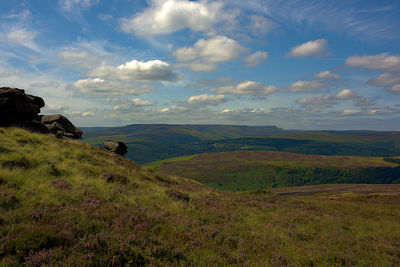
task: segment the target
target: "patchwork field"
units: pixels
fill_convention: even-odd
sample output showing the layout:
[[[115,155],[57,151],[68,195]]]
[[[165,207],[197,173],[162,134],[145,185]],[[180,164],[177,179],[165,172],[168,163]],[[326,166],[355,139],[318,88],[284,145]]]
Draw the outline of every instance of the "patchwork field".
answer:
[[[149,168],[163,173],[191,178],[209,186],[224,190],[234,191],[253,190],[261,188],[282,187],[287,186],[311,184],[342,183],[391,183],[400,181],[400,170],[397,163],[392,162],[386,158],[378,157],[336,156],[313,155],[268,151],[235,151],[233,152],[207,153],[165,160],[152,163],[148,165]]]

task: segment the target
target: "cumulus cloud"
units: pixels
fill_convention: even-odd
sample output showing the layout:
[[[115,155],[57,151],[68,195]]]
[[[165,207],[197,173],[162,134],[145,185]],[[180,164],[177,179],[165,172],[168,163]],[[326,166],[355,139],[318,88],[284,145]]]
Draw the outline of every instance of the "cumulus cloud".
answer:
[[[339,92],[339,93],[335,95],[335,98],[342,99],[350,99],[356,97],[357,95],[353,90],[349,89],[343,89],[343,90]]]
[[[268,57],[268,52],[258,51],[246,57],[243,61],[245,66],[250,67],[255,67],[265,62],[267,62],[266,61]]]
[[[399,83],[400,83],[400,75],[396,74],[388,73],[384,73],[379,76],[375,78],[368,81],[371,84],[378,86],[384,86],[384,87]]]
[[[59,0],[59,6],[64,10],[69,12],[83,8],[88,8],[93,5],[95,5],[99,3],[99,0]]]
[[[173,106],[168,108],[164,108],[158,111],[161,113],[178,113],[185,112],[187,111],[187,107],[183,106],[175,105]]]
[[[300,45],[293,47],[290,52],[286,54],[286,57],[322,57],[330,55],[330,53],[326,48],[328,41],[325,39],[316,39],[318,40],[310,41],[306,42]]]
[[[372,56],[351,56],[346,59],[345,65],[353,67],[357,67],[371,69],[379,70],[396,72],[400,72],[400,55],[391,55],[388,53],[385,53]]]
[[[202,39],[198,40],[192,47],[183,47],[176,50],[173,53],[176,59],[181,62],[190,62],[187,64],[182,64],[181,67],[187,66],[194,71],[204,72],[211,71],[215,69],[217,63],[229,61],[234,59],[238,57],[240,53],[243,49],[236,41],[225,36],[217,36],[208,40]]]
[[[317,81],[306,81],[300,80],[296,82],[291,84],[288,89],[292,92],[307,92],[319,90],[325,86],[326,85],[322,83]]]
[[[325,70],[327,71],[324,71],[314,74],[314,78],[319,79],[338,79],[339,77],[339,75],[331,72],[330,70]]]
[[[217,105],[223,102],[227,101],[227,100],[224,95],[215,95],[204,94],[200,95],[194,96],[189,97],[186,103],[189,105],[198,105],[202,106],[213,105]]]
[[[99,78],[90,78],[86,79],[82,79],[77,81],[73,83],[72,88],[81,94],[99,96],[122,95],[138,95],[147,93],[154,90],[154,87],[148,85],[138,84],[140,85],[135,84],[127,83],[119,81],[109,81]]]
[[[141,36],[150,36],[162,34],[167,34],[187,28],[191,29],[193,31],[198,31],[213,34],[214,30],[213,25],[225,16],[221,14],[222,4],[219,2],[214,2],[202,1],[198,2],[186,0],[152,0],[149,7],[142,12],[130,18],[123,18],[120,22],[120,27],[125,33],[134,34]]]
[[[248,95],[267,95],[273,93],[277,91],[277,89],[275,86],[265,85],[261,83],[252,81],[245,81],[240,83],[235,86],[223,86],[219,88],[216,92],[220,94],[224,94],[225,93],[229,94]]]
[[[130,111],[139,107],[154,106],[155,104],[154,102],[140,99],[141,98],[135,98],[129,101],[130,102],[120,104],[113,107],[113,110],[116,111]]]
[[[169,64],[160,60],[141,61],[133,60],[115,67],[103,65],[92,70],[88,75],[92,77],[113,79],[116,80],[144,81],[166,81],[173,82],[178,80],[178,75],[174,71],[170,64]]]

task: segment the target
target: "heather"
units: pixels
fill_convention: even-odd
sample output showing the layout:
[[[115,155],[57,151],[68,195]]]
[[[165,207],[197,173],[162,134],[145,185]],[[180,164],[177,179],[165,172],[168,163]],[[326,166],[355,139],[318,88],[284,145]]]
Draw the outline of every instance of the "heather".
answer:
[[[136,164],[128,159],[80,142],[31,133],[20,129],[0,128],[0,263],[4,266],[119,266],[123,265],[136,266],[148,265],[157,266],[217,266],[225,265],[248,266],[342,266],[346,265],[367,266],[394,266],[400,264],[400,210],[400,185],[332,185],[262,190],[237,193],[221,191],[206,187],[191,180],[157,173]]]
[[[399,158],[366,157],[356,156],[339,156],[315,155],[270,151],[235,151],[232,152],[207,153],[168,159],[151,163],[146,166],[152,169],[167,174],[180,176],[192,179],[208,186],[227,191],[242,191],[269,188],[310,185],[354,183],[379,184],[387,184],[400,183],[400,175]]]

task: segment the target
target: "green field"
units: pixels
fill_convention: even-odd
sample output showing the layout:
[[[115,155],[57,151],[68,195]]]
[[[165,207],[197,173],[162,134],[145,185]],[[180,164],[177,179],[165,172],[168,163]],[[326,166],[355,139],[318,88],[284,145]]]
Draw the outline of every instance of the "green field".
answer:
[[[196,180],[208,186],[223,190],[234,191],[257,190],[255,189],[316,184],[349,183],[400,183],[400,168],[398,164],[385,158],[380,157],[334,156],[299,154],[282,152],[250,151],[236,151],[232,152],[209,153],[169,159],[152,163],[146,166],[152,169],[166,174],[181,176]]]
[[[128,159],[78,141],[61,140],[54,137],[30,133],[20,129],[10,129],[0,128],[0,266],[217,266],[398,266],[400,262],[400,185],[340,185],[314,186],[261,190],[238,193],[219,191],[184,178],[159,174],[132,162]],[[375,164],[388,164],[378,159],[372,159]]]
[[[94,145],[101,145],[104,140],[111,139],[124,141],[128,147],[127,157],[140,164],[146,164],[152,162],[175,157],[204,153],[247,150],[254,151],[278,151],[307,154],[324,155],[378,156],[385,157],[400,156],[400,132],[354,131],[288,131],[272,126],[246,126],[224,125],[168,125],[148,124],[146,125],[129,125],[124,127],[108,128],[84,128],[84,142]]]

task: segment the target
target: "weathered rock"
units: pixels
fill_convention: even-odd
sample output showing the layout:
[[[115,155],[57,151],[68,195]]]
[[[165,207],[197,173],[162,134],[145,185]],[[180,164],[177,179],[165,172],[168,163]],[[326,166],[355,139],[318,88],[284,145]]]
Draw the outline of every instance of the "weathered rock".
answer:
[[[105,140],[103,143],[105,149],[109,151],[123,156],[124,155],[128,152],[126,144],[120,141],[109,140]]]
[[[57,137],[66,136],[64,137],[75,138],[81,138],[82,136],[82,131],[78,128],[73,125],[67,118],[59,114],[54,114],[56,115],[45,115],[41,117],[41,122],[48,128],[50,132],[54,133]]]
[[[68,119],[63,116],[58,114],[54,115],[38,115],[40,112],[40,108],[45,106],[44,100],[40,97],[26,94],[24,90],[22,89],[6,87],[0,87],[0,127],[5,127],[12,126],[24,128],[31,131],[43,133],[53,132],[59,138],[65,137],[74,139],[82,137],[82,131],[71,123]]]
[[[0,126],[18,126],[22,125],[26,122],[33,121],[37,118],[41,107],[44,107],[44,103],[43,99],[39,97],[26,94],[24,90],[22,89],[6,87],[0,87],[0,114],[2,115],[0,118]]]

